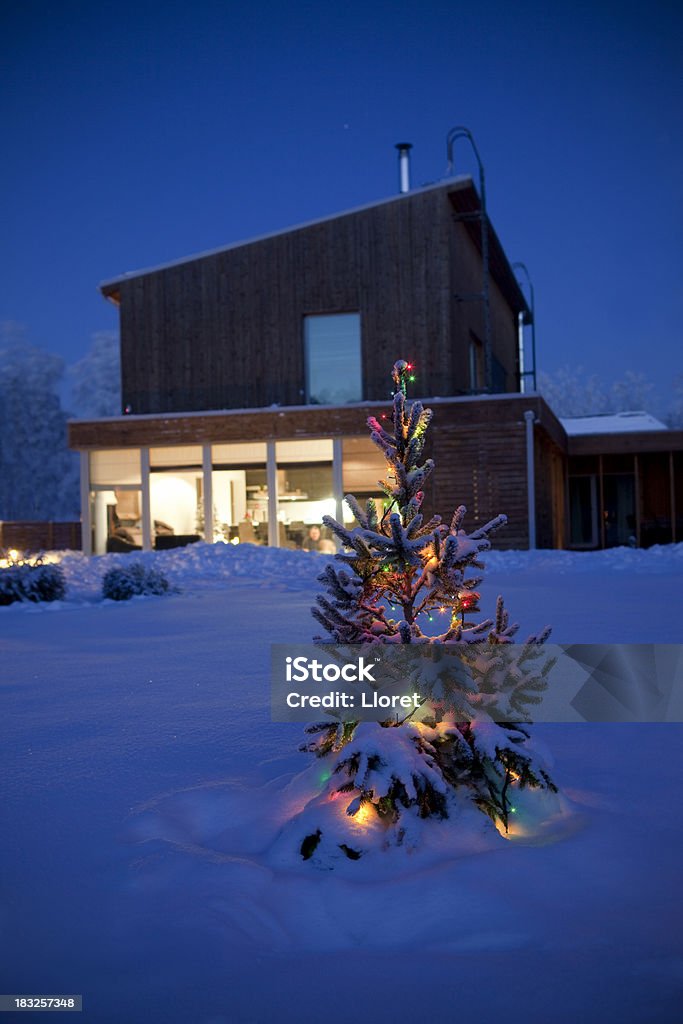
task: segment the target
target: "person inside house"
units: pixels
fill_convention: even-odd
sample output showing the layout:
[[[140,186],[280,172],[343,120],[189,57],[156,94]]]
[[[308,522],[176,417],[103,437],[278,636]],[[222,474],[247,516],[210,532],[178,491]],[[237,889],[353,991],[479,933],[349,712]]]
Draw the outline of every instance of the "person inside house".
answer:
[[[313,551],[317,551],[321,550],[320,546],[321,542],[321,532],[320,528],[317,524],[313,524],[309,529],[306,537],[303,542],[303,546],[304,550]]]
[[[314,524],[309,528],[308,535],[303,543],[304,550],[313,551],[325,554],[335,554],[336,548],[334,541],[323,536],[320,525]]]

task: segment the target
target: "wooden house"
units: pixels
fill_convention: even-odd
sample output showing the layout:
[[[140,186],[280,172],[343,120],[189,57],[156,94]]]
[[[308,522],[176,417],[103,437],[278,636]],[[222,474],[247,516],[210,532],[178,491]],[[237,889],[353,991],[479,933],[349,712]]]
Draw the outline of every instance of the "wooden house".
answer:
[[[390,370],[396,358],[407,358],[417,367],[412,396],[426,399],[435,411],[430,454],[438,465],[425,496],[428,511],[448,515],[459,502],[468,505],[470,526],[477,527],[503,510],[511,521],[498,542],[505,547],[563,547],[570,537],[567,432],[540,395],[521,392],[520,325],[531,320],[527,304],[491,223],[486,219],[487,261],[483,261],[481,206],[470,177],[461,177],[257,239],[109,280],[100,289],[121,311],[122,416],[70,424],[70,445],[81,452],[83,549],[89,551],[165,548],[200,539],[332,550],[332,540],[321,525],[325,513],[348,518],[342,495],[377,496],[385,464],[368,439],[366,418],[390,410]]]

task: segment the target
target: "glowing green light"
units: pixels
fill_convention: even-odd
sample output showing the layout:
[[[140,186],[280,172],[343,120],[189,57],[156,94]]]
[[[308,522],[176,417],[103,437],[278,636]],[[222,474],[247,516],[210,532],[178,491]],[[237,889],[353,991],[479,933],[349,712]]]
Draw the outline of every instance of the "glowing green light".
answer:
[[[415,382],[415,375],[410,375],[409,377],[409,381],[411,382]]]
[[[331,777],[331,771],[326,770],[321,773],[319,780],[321,784],[326,783]]]
[[[515,807],[511,807],[510,809],[511,813],[517,813],[517,809]]]

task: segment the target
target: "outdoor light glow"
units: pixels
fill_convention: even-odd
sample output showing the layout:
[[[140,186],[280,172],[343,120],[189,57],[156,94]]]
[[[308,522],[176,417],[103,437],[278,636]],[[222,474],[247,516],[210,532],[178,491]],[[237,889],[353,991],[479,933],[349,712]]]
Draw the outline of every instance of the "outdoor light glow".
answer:
[[[374,805],[369,801],[362,803],[357,812],[352,817],[353,822],[362,826],[367,826],[372,822],[375,816],[374,813]]]
[[[466,591],[459,594],[460,603],[463,610],[472,610],[476,611],[478,610],[476,606],[480,598],[480,594],[475,591]]]
[[[508,826],[507,830],[502,822],[498,820],[495,822],[495,826],[500,835],[505,839],[509,841],[522,840],[528,841],[534,837],[534,829],[524,825],[517,818],[513,821],[508,819]],[[516,808],[510,808],[511,814],[517,814]]]
[[[61,556],[55,552],[47,553],[41,553],[33,555],[24,553],[16,549],[12,548],[7,550],[6,555],[0,558],[0,568],[5,569],[20,565],[27,566],[33,566],[51,564],[59,564],[61,561]]]

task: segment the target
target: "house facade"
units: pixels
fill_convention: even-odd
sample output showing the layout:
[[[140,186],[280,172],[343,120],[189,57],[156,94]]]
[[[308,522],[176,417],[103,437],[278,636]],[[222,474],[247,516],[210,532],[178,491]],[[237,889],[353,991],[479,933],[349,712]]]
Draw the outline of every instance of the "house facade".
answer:
[[[530,312],[492,227],[488,229],[490,254],[491,388],[485,387],[486,327],[482,302],[482,270],[478,197],[470,178],[460,178],[283,232],[105,283],[101,292],[119,307],[121,332],[122,405],[136,414],[346,403],[386,398],[388,371],[399,353],[407,353],[420,370],[420,392],[427,396],[519,391],[518,318]]]
[[[643,411],[563,420],[567,439],[568,546],[577,549],[591,549],[628,545],[642,547],[683,541],[683,431],[667,429],[664,424]]]
[[[328,513],[349,520],[343,494],[382,499],[383,460],[369,440],[365,419],[390,413],[391,365],[401,357],[416,365],[412,396],[427,400],[435,413],[429,453],[438,466],[425,495],[428,512],[449,515],[459,502],[468,506],[470,527],[481,525],[503,510],[510,526],[499,535],[501,547],[561,547],[580,533],[584,547],[588,529],[570,500],[570,437],[540,395],[521,392],[520,324],[530,321],[530,311],[491,223],[486,221],[488,262],[482,260],[481,207],[471,179],[464,176],[276,234],[107,281],[100,289],[121,311],[122,417],[70,423],[70,445],[81,452],[82,537],[85,552],[166,548],[199,540],[332,550],[333,542],[321,519]],[[604,483],[571,483],[581,500],[604,496]],[[602,524],[590,538],[609,541]]]

